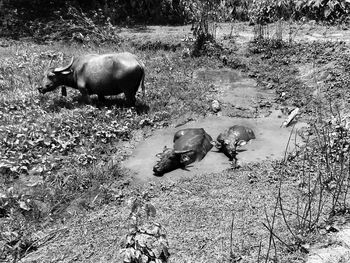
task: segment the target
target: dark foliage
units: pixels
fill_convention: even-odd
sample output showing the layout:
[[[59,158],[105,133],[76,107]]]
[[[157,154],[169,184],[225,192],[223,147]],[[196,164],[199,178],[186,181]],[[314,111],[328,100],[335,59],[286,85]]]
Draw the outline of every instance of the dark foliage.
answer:
[[[105,17],[110,17],[112,24],[125,22],[128,23],[136,22],[157,23],[181,23],[184,19],[184,8],[180,0],[150,0],[146,1],[128,0],[89,0],[85,1],[79,0],[74,0],[70,1],[64,0],[53,0],[49,1],[41,0],[2,0],[0,3],[0,12],[3,23],[11,24],[10,18],[26,21],[38,19],[47,20],[51,20],[60,16],[70,7],[78,8],[85,12],[89,13],[91,10],[92,12],[101,11]]]
[[[76,34],[65,34],[66,30],[65,27],[66,23],[76,33],[82,33],[78,37],[85,41],[86,35],[81,29],[89,18],[94,25],[102,26],[120,24],[127,24],[127,25],[140,23],[144,24],[178,24],[186,22],[186,6],[179,0],[150,0],[146,1],[128,0],[91,0],[87,1],[77,0],[70,1],[64,0],[53,0],[49,1],[43,0],[0,0],[0,36],[5,36],[15,38],[30,36],[37,39],[42,37],[47,39],[48,34],[54,34],[53,40],[61,39],[76,38]],[[76,14],[83,18],[76,22]],[[75,10],[73,18],[71,10]],[[59,37],[63,30],[63,38]],[[91,32],[91,22],[88,28]],[[80,24],[81,20],[85,23]]]

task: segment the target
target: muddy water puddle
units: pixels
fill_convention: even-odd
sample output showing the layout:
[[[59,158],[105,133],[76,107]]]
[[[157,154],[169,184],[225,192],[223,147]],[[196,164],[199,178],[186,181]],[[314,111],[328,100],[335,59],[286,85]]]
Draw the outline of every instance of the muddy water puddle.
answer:
[[[242,147],[238,155],[238,159],[241,164],[246,164],[252,162],[260,162],[268,159],[273,160],[283,158],[292,128],[282,128],[280,127],[284,119],[280,117],[281,112],[267,107],[268,114],[263,115],[266,117],[256,118],[231,117],[229,109],[252,109],[257,112],[260,110],[262,101],[266,106],[266,101],[270,103],[273,99],[274,94],[265,90],[258,88],[254,80],[243,75],[238,71],[227,69],[211,70],[201,69],[194,73],[194,77],[208,82],[215,86],[215,96],[220,102],[222,106],[222,110],[218,115],[214,115],[188,123],[180,127],[171,127],[156,131],[153,135],[137,145],[130,158],[123,162],[123,166],[131,171],[135,178],[140,181],[159,180],[159,178],[154,176],[152,168],[156,164],[157,160],[156,154],[162,152],[164,146],[172,147],[173,141],[173,137],[176,131],[187,128],[204,128],[209,135],[215,140],[219,134],[229,127],[237,124],[246,126],[252,129],[256,135],[256,139]],[[227,157],[222,153],[217,152],[215,146],[206,156],[202,161],[192,164],[184,169],[178,169],[166,174],[161,178],[167,178],[176,179],[187,176],[206,173],[216,173],[230,168],[231,164]],[[298,136],[291,136],[292,139],[290,143],[289,150],[294,149],[295,144],[301,143]],[[297,123],[293,132],[294,132],[306,125],[302,123]]]
[[[195,78],[205,81],[209,81],[214,88],[216,94],[213,94],[220,103],[222,110],[221,114],[224,115],[234,117],[247,117],[249,118],[265,116],[269,115],[269,110],[265,105],[271,105],[270,101],[273,101],[274,95],[273,91],[269,90],[263,90],[257,86],[257,84],[255,80],[246,76],[240,72],[230,69],[225,68],[221,69],[212,70],[204,69],[197,70],[194,75]]]
[[[255,133],[256,139],[242,147],[238,155],[238,159],[241,164],[246,164],[252,162],[258,162],[266,160],[273,160],[283,158],[290,134],[292,128],[280,128],[282,120],[277,116],[278,112],[275,112],[266,118],[249,119],[245,118],[232,118],[225,116],[211,116],[185,125],[177,128],[169,128],[157,131],[154,135],[148,138],[137,146],[131,157],[123,163],[124,167],[130,169],[135,178],[142,181],[153,179],[157,180],[153,174],[152,169],[158,160],[155,155],[163,150],[164,146],[172,147],[172,141],[175,132],[181,129],[188,128],[204,128],[208,134],[210,134],[214,140],[224,130],[229,127],[236,124],[244,125],[252,129]],[[183,177],[206,173],[216,173],[230,168],[230,163],[228,159],[224,154],[219,153],[214,146],[203,160],[192,164],[185,169],[178,169],[164,175],[162,178],[166,178],[177,179]],[[294,149],[295,143],[300,143],[300,139],[292,135],[289,150]],[[300,123],[296,125],[294,130],[300,129],[304,125]]]
[[[241,78],[241,74],[237,71],[232,70],[227,68],[228,69],[219,69],[215,70],[209,69],[202,69],[198,70],[194,73],[194,77],[204,81],[209,81],[213,83],[227,84],[231,84],[236,82],[237,81]]]

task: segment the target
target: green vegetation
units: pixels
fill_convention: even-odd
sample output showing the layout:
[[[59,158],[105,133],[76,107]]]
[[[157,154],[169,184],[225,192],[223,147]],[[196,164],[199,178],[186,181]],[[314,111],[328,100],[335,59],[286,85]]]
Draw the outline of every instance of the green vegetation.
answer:
[[[57,0],[48,2],[44,0],[33,0],[29,1],[19,0],[0,0],[0,21],[1,35],[16,38],[23,36],[36,37],[38,41],[43,41],[52,33],[55,40],[61,40],[66,38],[80,40],[88,35],[105,34],[107,29],[113,25],[148,24],[181,24],[192,22],[206,23],[203,19],[215,22],[240,21],[249,21],[253,23],[264,24],[282,19],[287,20],[292,19],[296,20],[307,19],[332,23],[349,22],[350,2],[346,0],[252,0],[217,0],[213,1],[203,0],[149,0],[145,1],[129,0],[96,0],[82,1],[78,0],[72,1]],[[97,27],[93,28],[92,22],[104,26],[106,30],[98,32]],[[109,30],[108,35],[114,32]]]
[[[107,186],[121,178],[123,174],[118,168],[118,162],[128,155],[121,146],[123,142],[134,140],[132,136],[149,132],[175,122],[179,117],[187,114],[201,116],[207,114],[209,104],[206,97],[208,93],[207,85],[199,81],[193,81],[191,73],[194,68],[211,65],[216,62],[206,57],[195,59],[181,59],[179,52],[169,53],[162,50],[133,51],[145,62],[147,70],[146,99],[139,98],[135,108],[124,108],[124,98],[109,99],[103,104],[96,101],[91,105],[86,105],[80,102],[78,92],[68,88],[68,98],[61,97],[59,90],[43,96],[39,94],[36,88],[40,84],[44,71],[52,59],[53,65],[60,65],[71,57],[88,51],[78,46],[42,46],[29,43],[22,44],[17,42],[2,55],[1,67],[2,90],[0,106],[1,110],[1,119],[0,128],[1,134],[0,161],[1,175],[1,214],[8,216],[14,221],[9,225],[20,224],[21,231],[32,224],[32,219],[41,221],[51,218],[60,217],[71,201],[80,196],[93,195],[98,198],[93,200],[87,197],[88,207],[92,207],[115,200],[116,192]],[[25,212],[28,223],[19,223],[17,215]],[[99,52],[119,51],[105,47],[99,47]],[[17,235],[18,242],[23,242],[22,237]],[[117,160],[111,160],[111,156],[116,156]],[[4,239],[10,242],[9,237],[1,237]],[[98,51],[91,47],[90,52]],[[130,50],[132,47],[122,47]],[[3,228],[2,233],[7,232]]]
[[[347,0],[301,1],[252,1],[248,0],[222,1],[117,1],[52,1],[46,5],[40,0],[26,2],[2,0],[0,6],[2,37],[0,55],[0,261],[17,262],[23,258],[29,262],[69,261],[74,260],[82,262],[136,260],[146,248],[135,241],[142,234],[163,238],[160,248],[163,262],[167,262],[169,246],[171,261],[180,262],[302,262],[310,244],[319,240],[319,233],[331,225],[334,216],[345,215],[349,210],[349,169],[348,94],[350,65],[349,46],[344,42],[295,42],[291,33],[288,42],[282,37],[282,21],[289,21],[289,31],[294,21],[304,18],[345,25],[350,6]],[[151,182],[139,185],[133,183],[128,171],[121,168],[120,163],[131,155],[133,147],[156,130],[210,114],[210,104],[214,96],[210,83],[194,77],[194,72],[201,68],[217,69],[224,66],[240,69],[256,80],[259,86],[273,90],[276,96],[270,104],[287,112],[296,107],[302,108],[302,117],[310,126],[299,133],[305,143],[281,161],[249,164],[236,171],[229,170],[216,174],[207,174],[174,181]],[[146,65],[146,97],[138,96],[136,107],[127,108],[123,97],[112,97],[101,103],[95,97],[91,105],[83,104],[77,91],[68,88],[68,97],[61,97],[59,90],[42,96],[36,91],[48,66],[65,64],[72,56],[92,52],[102,53],[128,51],[136,54]],[[115,26],[122,21],[129,23],[182,23],[193,20],[193,42],[180,40],[187,32],[162,32],[154,38],[144,34],[151,28],[134,26],[123,36],[123,29]],[[243,48],[233,41],[233,27],[218,41],[219,21],[248,20],[257,24],[255,39]],[[275,23],[277,33],[273,38],[265,35],[271,21]],[[147,262],[157,259],[147,246]],[[154,235],[147,233],[149,224],[157,231]],[[127,241],[120,245],[119,241],[124,235]],[[31,38],[20,41],[14,40],[24,36]]]

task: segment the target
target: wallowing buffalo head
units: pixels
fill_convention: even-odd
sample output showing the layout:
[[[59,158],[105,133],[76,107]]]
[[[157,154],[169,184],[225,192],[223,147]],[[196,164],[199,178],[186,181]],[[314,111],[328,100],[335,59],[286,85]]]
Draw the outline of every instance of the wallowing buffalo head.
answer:
[[[43,77],[42,87],[38,88],[38,91],[43,94],[47,92],[55,90],[58,87],[64,85],[69,85],[71,81],[72,77],[72,72],[71,67],[73,63],[74,58],[72,58],[71,62],[67,66],[56,68],[51,68],[47,71],[46,72],[44,78]],[[65,89],[62,89],[62,95],[64,95]]]
[[[195,152],[192,150],[177,151],[173,149],[165,147],[164,148],[163,152],[156,155],[160,159],[157,163],[153,168],[153,171],[155,175],[159,176],[163,175],[163,174],[174,170],[178,168],[183,168],[187,165],[195,161]]]
[[[217,149],[222,152],[231,160],[235,159],[237,154],[237,148],[238,148],[246,144],[246,142],[242,140],[238,140],[234,139],[235,140],[223,139],[219,137],[217,138],[216,147]]]

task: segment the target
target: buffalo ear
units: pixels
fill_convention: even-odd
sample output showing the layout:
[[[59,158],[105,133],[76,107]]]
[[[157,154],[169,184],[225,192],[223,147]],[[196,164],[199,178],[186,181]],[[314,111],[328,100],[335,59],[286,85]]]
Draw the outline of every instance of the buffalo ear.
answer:
[[[182,154],[180,158],[180,163],[182,164],[187,163],[190,159],[191,158],[187,155],[189,154]]]
[[[164,153],[158,153],[155,155],[157,158],[161,158],[163,154]]]
[[[180,151],[174,152],[178,155],[180,155],[180,163],[182,164],[186,164],[190,159],[190,155],[191,157],[190,153],[194,153],[194,150],[187,150],[183,151]]]
[[[218,149],[220,150],[222,147],[222,141],[218,141],[220,140],[216,141],[211,141],[210,143]]]
[[[162,158],[163,154],[168,150],[171,149],[166,146],[164,146],[163,151],[164,152],[158,153],[155,155],[157,158]]]
[[[183,154],[193,151],[190,149],[188,150],[181,150],[183,151],[176,150],[174,151],[176,155],[177,154]]]
[[[248,143],[244,140],[241,140],[237,142],[237,146],[242,146]]]

